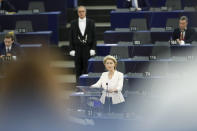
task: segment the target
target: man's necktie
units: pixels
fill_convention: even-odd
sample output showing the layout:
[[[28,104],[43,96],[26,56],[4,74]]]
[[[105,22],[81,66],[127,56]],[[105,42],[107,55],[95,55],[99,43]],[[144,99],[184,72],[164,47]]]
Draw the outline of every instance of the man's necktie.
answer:
[[[183,31],[181,31],[180,38],[180,40],[184,40]]]

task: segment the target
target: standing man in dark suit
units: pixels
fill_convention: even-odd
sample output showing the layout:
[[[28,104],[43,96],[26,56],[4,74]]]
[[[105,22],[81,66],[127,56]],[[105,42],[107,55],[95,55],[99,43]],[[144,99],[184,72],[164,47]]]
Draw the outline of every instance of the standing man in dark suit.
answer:
[[[191,28],[188,28],[188,18],[186,16],[182,16],[179,21],[179,28],[176,28],[173,33],[172,38],[174,40],[179,44],[191,43],[194,39],[195,35],[195,30]]]
[[[4,42],[0,43],[0,57],[7,56],[15,56],[17,58],[22,56],[23,52],[20,46],[21,45],[15,42],[14,41],[14,35],[10,33],[9,33],[5,35]]]
[[[71,25],[69,38],[70,44],[70,55],[75,57],[76,76],[78,82],[78,79],[81,74],[86,74],[87,72],[88,63],[88,59],[96,54],[95,49],[96,49],[96,45],[95,24],[93,20],[86,18],[86,8],[83,6],[79,6],[78,9],[78,14],[79,18],[71,22]]]
[[[144,10],[143,11],[149,10],[150,6],[149,0],[127,0],[127,3],[126,3],[130,8],[134,8],[138,11]]]
[[[0,10],[4,10],[10,12],[16,12],[16,9],[14,7],[9,1],[5,0],[0,0]]]

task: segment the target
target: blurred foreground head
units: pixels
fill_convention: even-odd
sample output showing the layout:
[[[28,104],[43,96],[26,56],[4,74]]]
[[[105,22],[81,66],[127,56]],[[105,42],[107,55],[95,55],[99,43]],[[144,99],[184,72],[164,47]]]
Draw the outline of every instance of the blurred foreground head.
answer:
[[[50,66],[50,56],[48,51],[42,51],[42,53],[36,53],[36,54],[32,52],[28,54],[28,57],[24,57],[24,59],[10,64],[7,68],[6,74],[0,84],[1,88],[0,93],[0,127],[1,130],[16,130],[14,131],[23,130],[45,130],[49,131],[56,130],[60,130],[66,127],[65,121],[66,117],[64,112],[65,110],[65,100],[62,99],[62,89],[57,82],[55,78],[56,73],[52,69]]]

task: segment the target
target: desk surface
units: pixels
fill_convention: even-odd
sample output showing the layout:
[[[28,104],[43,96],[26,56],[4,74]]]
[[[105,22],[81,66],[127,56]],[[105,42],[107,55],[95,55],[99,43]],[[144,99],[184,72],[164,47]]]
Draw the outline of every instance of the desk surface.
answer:
[[[31,15],[59,15],[62,13],[59,11],[55,11],[53,12],[49,12],[35,13],[21,13],[7,14],[0,14],[0,16],[20,16],[18,15],[23,16],[26,15],[24,16]]]
[[[187,62],[187,57],[179,57],[175,58],[163,59],[149,60],[149,58],[147,57],[137,57],[135,58],[129,58],[123,59],[119,59],[118,62]],[[90,63],[91,62],[99,62],[103,63],[103,60],[99,59],[91,58],[87,61]]]
[[[155,82],[155,81],[159,82],[160,81],[165,82],[163,81],[167,82],[171,81],[171,82],[181,79],[181,76],[176,75],[164,76],[147,76],[149,77],[143,76],[130,76],[126,74],[125,76],[124,74],[124,82],[127,82],[125,83],[124,84],[124,88],[128,88],[132,89],[132,88],[136,90],[144,88],[151,88],[152,84],[150,84]],[[85,75],[81,75],[79,79],[79,84],[83,86],[89,86],[95,83],[99,80],[100,76],[93,76],[91,77],[87,75],[89,74],[83,74]]]
[[[173,73],[182,72],[185,70],[178,70],[181,69],[177,67],[188,67],[193,68],[193,66],[195,66],[197,62],[196,57],[192,57],[191,59],[188,57],[180,57],[167,59],[163,59],[149,60],[149,58],[143,58],[145,57],[139,58],[141,57],[135,57],[137,58],[119,59],[118,62],[117,70],[118,70],[124,73],[128,73],[130,72],[134,73],[134,72],[138,73],[143,72],[152,72],[152,74],[157,75],[163,75],[167,73]],[[89,73],[93,72],[94,73],[100,73],[105,71],[105,68],[103,63],[103,59],[98,59],[91,58],[88,62],[88,69],[87,69]]]
[[[58,44],[59,40],[59,33],[58,29],[59,23],[59,16],[61,12],[57,11],[58,12],[49,12],[34,14],[18,14],[18,13],[11,15],[0,15],[0,23],[2,30],[11,30],[15,29],[16,21],[24,21],[22,20],[30,21],[32,22],[32,26],[34,31],[52,31],[51,40],[53,44]]]
[[[163,43],[161,45],[153,44],[145,44],[135,45],[131,43],[129,45],[129,43],[111,44],[98,44],[96,47],[97,56],[105,56],[110,54],[112,48],[115,48],[116,51],[118,49],[115,47],[119,47],[119,49],[123,51],[123,50],[128,51],[128,53],[129,57],[138,56],[157,56],[159,55],[164,56],[164,54],[165,54],[169,56],[197,56],[197,44],[193,44],[177,45],[169,45],[168,41],[165,46],[165,43]],[[115,51],[112,50],[113,53],[111,54],[113,55]],[[117,53],[117,55],[119,54],[121,53]],[[123,48],[123,49],[121,49],[122,46]]]
[[[21,44],[30,44],[39,43],[43,45],[49,45],[51,43],[51,39],[52,31],[39,31],[35,32],[33,32],[19,33],[15,32],[17,33],[15,33],[17,42],[19,42]],[[5,33],[6,32],[0,32],[0,41],[3,41]]]
[[[33,35],[37,34],[50,35],[52,34],[52,31],[37,31],[35,32],[28,32],[22,33],[16,32],[13,34],[18,35]],[[0,32],[0,35],[6,34],[6,32]]]
[[[127,46],[125,47],[129,46],[133,46],[146,47],[150,47],[157,46],[155,47],[160,46],[165,46],[165,45],[161,45],[151,44],[141,44],[137,45],[133,44],[125,44],[127,43],[123,44],[112,44],[114,43],[110,44],[109,43],[107,44],[97,44],[97,47],[106,47],[121,46]],[[170,47],[196,47],[197,45],[195,44],[188,44],[190,43],[183,45],[174,44],[176,45],[170,45]],[[166,45],[167,47],[168,45],[168,43],[166,43]]]
[[[149,0],[150,6],[153,7],[160,7],[165,6],[166,0]],[[189,3],[188,0],[181,0],[182,6],[182,8],[186,6],[196,6],[197,5],[197,1],[195,0],[189,0]],[[127,2],[126,1],[128,0],[117,0],[116,4],[117,2],[117,7],[120,8],[128,8],[128,5],[126,4]]]
[[[186,11],[188,12],[181,10],[177,10],[179,11],[171,11],[167,12],[163,11],[163,12],[143,11],[136,12],[124,11],[126,12],[120,11],[111,11],[111,27],[112,29],[119,28],[128,28],[130,24],[131,19],[136,18],[146,18],[147,20],[148,28],[155,27],[165,27],[167,19],[170,18],[179,18],[184,15],[187,16],[190,21],[189,26],[193,27],[197,27],[197,19],[194,18],[197,18],[197,12],[192,12]]]

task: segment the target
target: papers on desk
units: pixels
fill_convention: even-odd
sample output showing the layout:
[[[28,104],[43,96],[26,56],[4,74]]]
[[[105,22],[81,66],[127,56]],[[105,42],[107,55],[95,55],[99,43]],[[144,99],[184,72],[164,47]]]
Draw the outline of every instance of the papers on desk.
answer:
[[[118,44],[106,44],[106,46],[118,46]]]
[[[180,42],[180,45],[185,45],[185,43],[182,39]]]
[[[83,95],[85,93],[83,92],[75,92],[76,95]]]
[[[6,12],[6,15],[11,15],[16,14],[16,12]]]

